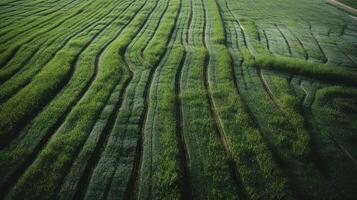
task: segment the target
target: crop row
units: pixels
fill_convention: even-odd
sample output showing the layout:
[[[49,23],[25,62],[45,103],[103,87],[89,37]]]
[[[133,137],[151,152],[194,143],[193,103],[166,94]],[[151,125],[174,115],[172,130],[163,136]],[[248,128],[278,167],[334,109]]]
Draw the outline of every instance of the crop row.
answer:
[[[56,32],[52,32],[47,37],[43,37],[25,45],[21,46],[21,49],[17,53],[16,58],[11,60],[4,68],[1,73],[2,82],[6,81],[0,88],[1,93],[0,97],[0,101],[4,102],[10,97],[17,93],[23,87],[29,83],[34,75],[55,56],[57,52],[61,50],[71,39],[82,32],[92,30],[97,23],[110,13],[110,10],[103,10],[102,13],[95,13],[88,15],[81,16],[66,23],[59,27]],[[61,28],[67,28],[74,32],[68,31],[69,35],[62,34]],[[86,20],[87,16],[93,18],[93,20]],[[17,71],[18,73],[14,75]],[[5,81],[10,78],[10,80]]]
[[[33,116],[39,112],[44,105],[55,96],[57,92],[61,89],[61,85],[65,85],[71,75],[75,70],[75,66],[78,59],[81,54],[85,49],[84,46],[89,46],[92,41],[88,39],[94,39],[94,37],[86,37],[86,31],[96,33],[100,30],[99,28],[104,26],[104,24],[100,24],[98,20],[93,24],[89,25],[76,35],[71,36],[66,39],[64,43],[59,42],[63,47],[53,55],[49,54],[51,58],[47,63],[42,61],[43,66],[39,69],[36,67],[30,68],[14,77],[15,82],[9,81],[14,84],[6,84],[2,85],[4,88],[4,95],[8,94],[5,91],[12,91],[20,86],[24,86],[19,91],[1,105],[4,112],[1,113],[1,138],[3,138],[2,142],[6,144],[23,125],[25,121],[30,120]],[[108,18],[103,18],[103,20],[113,21],[115,19],[109,16],[111,10],[108,12],[103,13]],[[13,110],[9,117],[6,110]],[[45,50],[44,54],[51,53],[46,51]],[[47,81],[48,77],[52,77],[51,79]],[[9,85],[8,90],[5,88]],[[15,110],[13,106],[17,107]]]
[[[10,33],[23,26],[29,27],[29,29],[38,27],[43,24],[57,17],[61,16],[68,7],[73,6],[81,2],[77,2],[73,0],[70,1],[45,2],[49,3],[41,7],[38,2],[30,2],[34,4],[32,5],[25,6],[24,3],[15,6],[14,4],[11,8],[15,9],[11,13],[7,12],[4,12],[6,18],[2,19],[5,23],[1,24],[1,31],[0,35],[5,35]],[[44,16],[52,16],[48,18],[44,17],[45,20],[39,20],[37,15]],[[21,32],[25,31],[23,28]],[[16,21],[18,23],[13,23]]]
[[[62,177],[58,170],[64,170],[63,165],[70,162],[72,159],[67,159],[64,163],[59,160],[53,163],[46,160],[46,154],[49,155],[71,158],[71,152],[78,151],[78,145],[82,145],[78,141],[83,141],[92,125],[97,114],[104,105],[104,103],[116,84],[121,80],[121,86],[125,80],[125,76],[119,76],[128,72],[119,65],[112,65],[105,58],[109,56],[115,56],[117,51],[107,51],[109,48],[103,52],[102,58],[90,56],[98,50],[95,45],[91,46],[93,49],[87,52],[89,56],[83,60],[78,60],[82,67],[75,70],[75,77],[60,94],[58,97],[64,97],[69,96],[66,98],[57,98],[48,106],[48,110],[44,110],[35,120],[37,126],[32,126],[30,130],[36,135],[36,129],[41,128],[45,132],[50,131],[55,133],[56,129],[52,130],[52,127],[46,127],[46,116],[52,116],[53,113],[47,111],[54,111],[57,117],[63,115],[64,111],[60,105],[68,106],[77,101],[79,101],[67,117],[65,122],[50,140],[45,149],[41,152],[22,178],[22,183],[17,183],[20,187],[16,190],[21,190],[26,182],[31,180],[37,174],[41,172],[38,166],[42,166],[47,162],[52,163],[48,168],[52,169],[55,177]],[[103,38],[100,43],[106,42],[110,36],[110,32],[114,33],[120,30],[119,34],[127,25],[131,20],[131,16],[140,9],[141,4],[135,3],[128,12],[111,20],[114,23],[103,24],[104,27],[110,27],[110,29],[100,29],[109,31],[108,37],[103,31]],[[55,146],[62,144],[62,138],[66,138],[69,146],[68,152],[58,151]],[[79,100],[77,96],[81,92],[76,86],[82,87],[83,89],[88,88],[88,91],[82,90],[84,97]],[[87,66],[88,61],[94,63],[93,67],[89,68]],[[112,67],[94,67],[95,65],[104,66],[114,66]],[[82,116],[83,109],[92,112],[87,112]],[[50,183],[44,183],[43,186],[50,185]],[[71,146],[73,141],[76,145]],[[72,135],[72,137],[67,137],[67,135]],[[16,194],[21,194],[21,192],[16,192]],[[56,123],[56,117],[53,122]],[[68,97],[72,101],[68,101]],[[39,180],[35,178],[36,181],[41,181]],[[96,74],[94,76],[89,74]],[[65,130],[71,129],[72,131]],[[108,52],[112,53],[108,55]],[[84,61],[83,63],[79,61]],[[91,80],[95,82],[90,82]],[[123,78],[118,80],[121,77]]]
[[[231,153],[241,177],[244,189],[247,193],[248,197],[254,199],[258,199],[269,196],[269,198],[292,198],[287,181],[273,157],[265,140],[256,124],[255,116],[251,116],[250,109],[242,96],[241,90],[246,90],[247,84],[244,79],[250,80],[246,76],[243,71],[239,71],[243,64],[248,65],[249,61],[242,60],[239,49],[246,48],[244,42],[238,42],[246,39],[239,39],[244,30],[238,31],[241,29],[240,23],[229,8],[226,1],[218,1],[218,6],[223,20],[223,24],[218,22],[220,26],[225,28],[225,33],[216,34],[224,44],[227,44],[228,49],[223,45],[217,42],[212,44],[212,49],[217,49],[214,62],[217,62],[211,66],[210,72],[213,98],[216,105],[218,114],[221,119],[227,143],[230,148]]]
[[[251,21],[244,19],[242,23],[245,27],[248,46],[248,50],[244,50],[244,47],[240,47],[243,59],[243,77],[246,70],[245,81],[249,90],[241,90],[243,95],[248,101],[247,101],[253,116],[259,125],[268,146],[280,168],[288,179],[290,187],[293,191],[294,195],[306,194],[307,187],[304,186],[307,182],[310,187],[319,188],[323,186],[329,188],[331,192],[333,187],[330,182],[324,178],[317,168],[316,163],[311,163],[309,156],[311,151],[310,146],[310,138],[309,133],[306,129],[303,118],[296,107],[296,99],[288,90],[288,83],[284,81],[277,76],[267,76],[264,71],[251,69],[249,64],[259,66],[259,60],[257,64],[254,57],[266,53],[266,49],[259,44],[256,28]],[[309,195],[323,196],[325,192],[321,191],[314,191],[315,195],[311,192]],[[302,163],[310,163],[311,168],[305,168],[303,172],[301,168]],[[332,192],[328,198],[334,198],[336,193]],[[319,185],[312,186],[318,179]],[[285,170],[288,165],[289,171]],[[280,151],[285,148],[284,152]],[[284,119],[284,115],[288,117]]]

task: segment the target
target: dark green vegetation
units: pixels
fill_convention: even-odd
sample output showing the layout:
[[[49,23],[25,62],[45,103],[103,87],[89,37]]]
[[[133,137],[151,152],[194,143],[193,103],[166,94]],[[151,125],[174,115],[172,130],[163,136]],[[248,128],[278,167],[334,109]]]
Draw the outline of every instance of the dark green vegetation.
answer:
[[[357,1],[353,0],[337,0],[340,2],[344,4],[354,8],[357,9]]]
[[[119,0],[2,0],[0,7],[0,199],[357,199],[357,19],[323,0]]]

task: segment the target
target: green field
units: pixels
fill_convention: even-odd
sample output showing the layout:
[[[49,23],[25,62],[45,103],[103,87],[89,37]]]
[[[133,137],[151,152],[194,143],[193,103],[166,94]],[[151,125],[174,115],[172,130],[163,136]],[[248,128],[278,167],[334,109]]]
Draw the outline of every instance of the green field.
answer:
[[[339,0],[340,2],[346,5],[353,7],[353,8],[357,8],[357,1],[353,0]]]
[[[357,17],[322,0],[1,0],[0,8],[0,199],[219,199],[267,199],[326,200],[357,199]],[[354,0],[340,0],[352,7],[356,5]]]

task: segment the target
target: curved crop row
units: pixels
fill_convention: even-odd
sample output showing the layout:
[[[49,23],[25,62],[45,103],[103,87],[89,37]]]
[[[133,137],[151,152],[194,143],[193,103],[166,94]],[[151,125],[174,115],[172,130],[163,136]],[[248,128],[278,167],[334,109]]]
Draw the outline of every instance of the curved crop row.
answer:
[[[235,189],[234,181],[230,175],[228,159],[224,152],[223,147],[216,136],[214,126],[214,121],[210,112],[209,102],[207,100],[207,95],[203,80],[204,76],[204,69],[208,62],[208,53],[204,45],[206,35],[207,17],[205,4],[199,0],[193,0],[192,7],[192,19],[190,22],[188,33],[184,38],[187,41],[183,41],[186,53],[187,53],[183,63],[180,84],[180,91],[182,115],[182,134],[186,143],[188,158],[188,172],[192,190],[192,198],[233,198],[237,200],[238,196]]]
[[[30,8],[25,7],[23,4],[19,4],[24,7],[22,9],[17,6],[11,6],[14,8],[14,12],[12,12],[12,15],[6,13],[6,19],[1,19],[8,23],[1,24],[0,29],[0,35],[3,36],[9,33],[19,27],[26,26],[30,29],[35,28],[39,25],[54,18],[56,16],[61,16],[59,15],[55,15],[51,18],[44,21],[38,20],[38,15],[42,16],[46,16],[58,12],[62,13],[64,9],[69,6],[74,6],[79,3],[74,0],[67,2],[59,1],[51,3],[52,2],[47,2],[45,8],[41,7],[37,1],[35,5],[29,6]],[[34,9],[38,7],[40,9]],[[26,8],[28,10],[26,13]],[[16,21],[18,23],[13,23]]]
[[[1,160],[7,160],[7,162],[1,165],[2,178],[2,182],[8,178],[9,174],[13,174],[19,167],[28,162],[28,158],[35,159],[32,155],[36,155],[41,150],[45,143],[51,135],[62,123],[65,117],[83,94],[87,90],[97,73],[99,56],[95,56],[98,46],[102,41],[102,43],[108,39],[107,37],[101,37],[100,39],[95,41],[93,45],[89,46],[89,49],[83,52],[83,56],[79,58],[73,77],[68,84],[56,97],[31,122],[27,127],[19,133],[20,137],[16,138],[9,146],[2,150]],[[121,21],[116,22],[117,25],[124,23],[125,16],[121,16]],[[115,26],[113,26],[110,32],[114,31]],[[126,10],[130,4],[124,9]],[[135,8],[132,12],[136,12]],[[89,67],[87,66],[95,66],[96,67]]]
[[[124,111],[124,109],[128,109],[128,102],[132,97],[133,93],[133,89],[132,85],[136,78],[135,73],[137,72],[131,72],[131,79],[126,89],[122,104],[115,112],[118,112],[113,121],[113,126],[108,137],[106,145],[103,147],[103,151],[99,160],[95,167],[89,183],[88,188],[85,194],[85,198],[111,197],[114,193],[113,192],[121,197],[124,195],[130,176],[131,169],[134,162],[135,149],[137,145],[138,135],[139,134],[134,132],[139,129],[132,127],[132,133],[125,133],[131,130],[126,130],[125,126],[129,123],[125,115],[131,114],[131,110]],[[128,64],[124,56],[127,48],[140,31],[147,22],[148,17],[154,12],[157,2],[149,1],[140,14],[135,17],[133,21],[133,25],[123,32],[124,36],[131,39],[118,40],[116,44],[120,54],[120,62],[128,66],[130,70],[134,70]],[[112,184],[116,183],[116,169],[118,164],[118,159],[121,158],[120,155],[123,151],[128,153],[124,155],[127,159],[121,160],[120,164],[126,164],[129,166],[122,167],[117,173],[123,173],[120,181],[119,186],[115,187],[116,191],[112,191]],[[126,141],[130,141],[130,146],[126,146]],[[105,175],[100,171],[105,167]],[[121,150],[120,148],[129,148],[125,150]],[[119,122],[118,119],[123,120],[123,125],[120,120]],[[138,121],[139,117],[133,119]],[[140,110],[138,110],[138,115],[140,114]],[[128,134],[127,138],[124,134]],[[125,146],[122,146],[123,142]],[[118,135],[121,140],[119,140]]]
[[[97,114],[104,105],[102,102],[106,100],[110,93],[114,88],[115,84],[120,80],[122,80],[122,84],[126,78],[125,68],[121,68],[120,65],[116,67],[100,67],[96,78],[87,91],[84,96],[67,117],[65,122],[51,139],[42,152],[40,153],[35,161],[20,179],[19,181],[11,191],[9,195],[20,196],[26,193],[28,188],[24,187],[28,181],[33,182],[38,181],[37,188],[42,190],[47,197],[51,197],[58,183],[63,177],[63,170],[69,167],[74,155],[75,151],[79,151],[78,146],[82,144],[77,141],[82,141],[86,138],[86,134],[93,124]],[[134,10],[131,12],[127,13],[127,15],[115,22],[117,26],[125,24],[125,21],[129,20],[128,17],[132,16],[138,10]],[[56,146],[61,145],[64,140],[67,141],[68,147],[66,152],[58,151]],[[53,175],[50,180],[41,180],[41,173],[46,171],[49,172]],[[49,155],[59,158],[56,162],[51,162],[45,158]],[[91,112],[87,112],[83,114],[82,109],[91,110]],[[42,171],[41,169],[46,165],[48,170]],[[64,163],[60,158],[66,158]],[[44,195],[39,192],[34,195]],[[96,99],[96,103],[93,103],[93,99]],[[109,22],[105,27],[111,24]],[[67,137],[68,135],[72,135],[72,137]],[[47,166],[46,161],[50,163]],[[115,30],[115,26],[111,31]],[[113,19],[116,20],[119,16]],[[108,62],[105,66],[109,65]],[[139,4],[137,7],[140,8]]]
[[[317,86],[316,98],[307,114],[311,120],[311,123],[316,130],[314,136],[316,148],[324,170],[330,179],[339,190],[345,195],[344,198],[349,199],[353,199],[356,195],[356,188],[353,177],[356,177],[357,155],[353,142],[355,125],[351,122],[356,120],[356,105],[357,93],[355,88],[351,88],[340,86],[333,86],[318,88],[321,86]],[[310,86],[306,83],[301,86],[303,90],[312,90],[309,88],[316,88],[316,84]],[[340,129],[341,125],[345,128]]]
[[[78,14],[83,13],[83,9],[87,8],[92,6],[95,1],[90,2],[80,3],[73,5],[73,10],[68,10],[68,12],[62,10],[57,8],[56,12],[51,15],[45,15],[41,20],[37,20],[38,23],[34,25],[31,22],[31,20],[35,21],[39,18],[36,15],[24,18],[25,21],[17,20],[18,23],[14,23],[2,30],[1,35],[2,36],[0,41],[3,43],[2,49],[3,51],[5,47],[9,48],[11,44],[17,41],[15,40],[21,39],[41,29],[56,23],[63,21],[63,17],[66,21],[66,17],[63,16],[75,16]],[[50,28],[46,30],[51,30]]]
[[[44,28],[33,31],[32,33],[25,36],[13,42],[7,38],[5,38],[7,42],[3,43],[3,44],[0,50],[1,54],[0,59],[0,67],[2,67],[6,65],[16,54],[21,47],[23,45],[30,42],[35,40],[37,38],[42,36],[48,32],[59,27],[64,23],[74,17],[83,13],[84,8],[85,8],[95,2],[88,2],[83,5],[82,4],[75,9],[69,14],[65,17],[56,19],[50,22],[52,23],[45,28]],[[91,8],[94,9],[95,7]]]
[[[309,136],[304,127],[300,127],[302,123],[293,123],[285,118],[284,120],[278,108],[273,105],[271,100],[267,100],[268,96],[262,90],[262,86],[259,86],[259,76],[251,73],[249,79],[250,88],[255,90],[253,91],[244,91],[245,98],[247,99],[248,105],[260,126],[267,144],[272,152],[275,159],[279,166],[287,177],[290,186],[295,196],[300,198],[302,196],[306,195],[310,198],[314,198],[317,196],[323,196],[326,198],[335,198],[338,196],[335,190],[316,167],[316,163],[315,163],[309,159],[310,151],[310,141]],[[250,36],[249,41],[254,48],[257,47],[258,56],[264,53],[264,47],[261,47],[255,40],[255,28],[251,23],[244,21],[243,25],[248,26],[247,31]],[[252,61],[251,64],[256,65],[254,58],[250,58],[250,55],[242,51],[244,58]],[[325,190],[317,190],[317,188],[323,188],[321,187],[330,188]],[[254,71],[245,65],[247,71]],[[331,191],[328,195],[324,191]],[[306,163],[310,163],[308,169]],[[319,181],[319,184],[313,184]],[[313,190],[309,190],[312,188],[316,188]],[[271,109],[275,107],[277,109]],[[283,153],[282,149],[285,149]]]
[[[73,38],[67,38],[69,40],[61,50],[55,54],[54,58],[47,63],[41,70],[41,71],[32,78],[32,81],[23,88],[17,93],[1,105],[0,108],[4,111],[0,115],[1,122],[0,125],[1,129],[0,136],[2,138],[2,145],[8,143],[16,134],[24,124],[26,120],[30,120],[34,116],[40,111],[42,106],[47,104],[47,102],[53,98],[61,88],[61,84],[65,84],[73,71],[77,60],[81,53],[85,49],[82,45],[89,45],[90,41],[86,41],[85,32],[82,32]],[[95,24],[88,29],[98,33],[98,26],[103,26],[105,25]],[[17,107],[16,111],[11,112],[10,118],[6,113],[7,108],[13,110],[13,106]],[[48,81],[48,76],[53,77]],[[113,19],[107,18],[107,20],[115,20]],[[30,96],[28,91],[31,91]]]
[[[176,1],[173,7],[171,7],[166,15],[163,19],[158,30],[157,35],[146,49],[149,49],[153,45],[157,44],[161,37],[169,41],[168,45],[163,43],[156,49],[167,49],[156,69],[153,75],[153,79],[150,84],[150,92],[148,98],[148,113],[144,131],[143,152],[139,175],[138,188],[138,198],[150,197],[156,199],[176,199],[183,195],[181,188],[181,183],[182,173],[180,170],[178,152],[175,134],[175,115],[173,83],[172,80],[174,76],[175,68],[180,63],[180,59],[182,55],[182,49],[175,45],[180,44],[180,36],[182,31],[186,11],[182,9],[188,4],[181,1]],[[143,54],[148,59],[149,53],[144,51]],[[161,98],[162,92],[165,93],[165,98]],[[158,94],[159,87],[161,92]],[[157,83],[160,79],[160,84]]]
[[[72,19],[68,24],[63,24],[63,28],[69,29],[68,35],[62,33],[61,29],[49,33],[47,37],[44,37],[28,44],[22,46],[17,53],[17,56],[1,69],[0,74],[0,82],[4,82],[0,88],[1,93],[0,98],[0,102],[4,102],[32,80],[30,79],[45,65],[52,59],[55,57],[56,53],[62,49],[73,37],[83,32],[88,31],[102,20],[107,20],[112,10],[104,10],[108,5],[102,5],[104,6],[96,10],[100,12],[94,12],[91,14]],[[86,20],[87,16],[93,19],[91,20]],[[110,7],[115,5],[109,4]],[[18,74],[12,75],[17,72]]]
[[[211,42],[210,46],[212,51],[212,64],[209,69],[211,88],[214,104],[223,127],[223,131],[227,146],[241,175],[242,185],[246,191],[249,199],[271,198],[276,199],[286,199],[293,198],[286,179],[276,163],[258,128],[255,124],[249,113],[249,109],[241,96],[240,88],[245,88],[236,77],[237,72],[237,68],[241,66],[241,61],[235,59],[240,59],[236,36],[232,36],[230,41],[226,41],[222,30],[216,34],[217,41],[221,41],[230,42],[230,51],[222,44],[215,42]],[[220,10],[224,24],[218,21],[214,27],[221,26],[226,28],[225,32],[236,35],[238,33],[232,31],[240,28],[237,20],[230,12],[224,1],[218,1],[218,6]],[[213,2],[212,5],[212,11],[218,19],[221,18]],[[232,54],[232,58],[228,55]]]

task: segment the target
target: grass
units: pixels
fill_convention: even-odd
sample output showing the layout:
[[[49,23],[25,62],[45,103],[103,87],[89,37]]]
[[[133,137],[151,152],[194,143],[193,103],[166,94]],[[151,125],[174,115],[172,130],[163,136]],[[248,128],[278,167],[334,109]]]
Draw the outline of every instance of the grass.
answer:
[[[352,7],[356,9],[357,7],[357,2],[356,2],[352,0],[339,0],[339,2],[340,2],[347,5]]]
[[[0,3],[0,132],[0,199],[266,199],[356,199],[356,160],[357,152],[355,143],[357,100],[356,83],[357,23],[353,17],[321,0],[302,0],[297,3],[292,0],[162,0],[128,1],[22,0],[5,0]],[[340,1],[353,6],[351,0]]]

